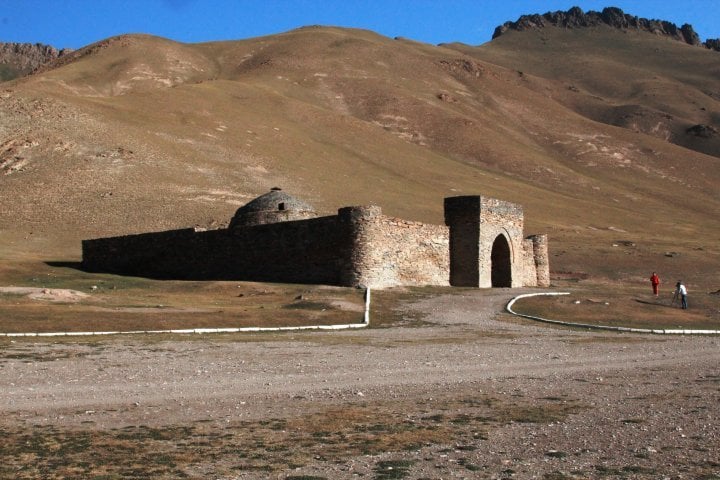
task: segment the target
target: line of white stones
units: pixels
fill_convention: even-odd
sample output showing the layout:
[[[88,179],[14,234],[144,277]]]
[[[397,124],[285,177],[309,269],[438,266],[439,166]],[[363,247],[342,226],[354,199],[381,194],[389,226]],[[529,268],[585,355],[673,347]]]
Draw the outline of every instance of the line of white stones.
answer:
[[[657,334],[670,334],[691,335],[695,334],[706,335],[715,335],[720,334],[720,330],[671,329],[649,329],[596,325],[562,321],[543,318],[541,317],[523,314],[515,312],[512,307],[517,300],[529,297],[547,295],[545,296],[562,295],[569,295],[571,292],[546,292],[542,293],[535,293],[519,295],[510,300],[506,306],[506,310],[513,315],[522,317],[546,323],[572,327],[615,331],[622,332]]]
[[[24,333],[4,333],[0,332],[0,337],[47,337],[80,336],[123,335],[152,334],[201,334],[224,333],[272,332],[292,331],[311,330],[338,330],[364,328],[370,325],[370,289],[367,288],[365,294],[365,308],[362,323],[338,325],[320,325],[289,327],[249,327],[227,328],[202,328],[155,330],[112,331],[68,332],[48,332],[40,333],[36,332]]]

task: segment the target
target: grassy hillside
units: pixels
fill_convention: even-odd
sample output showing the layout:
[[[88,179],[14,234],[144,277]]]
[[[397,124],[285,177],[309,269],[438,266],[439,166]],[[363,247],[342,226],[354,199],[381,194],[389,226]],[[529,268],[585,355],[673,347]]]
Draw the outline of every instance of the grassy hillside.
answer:
[[[460,51],[499,65],[562,83],[555,93],[558,101],[591,119],[654,136],[720,158],[720,118],[717,113],[720,100],[720,56],[718,52],[690,45],[665,37],[659,37],[640,31],[620,30],[606,26],[592,28],[570,30],[554,27],[520,32],[511,31],[478,48],[454,46]],[[687,129],[698,124],[713,125],[718,132],[709,138],[686,133]]]
[[[121,36],[73,52],[39,74],[2,85],[0,92],[0,255],[8,263],[79,258],[82,238],[196,225],[216,227],[228,221],[236,208],[275,185],[306,200],[328,215],[343,205],[376,203],[388,214],[441,224],[443,196],[480,193],[525,205],[526,233],[549,233],[552,271],[584,272],[598,278],[643,280],[653,269],[690,279],[703,288],[719,288],[717,243],[720,238],[720,151],[714,139],[684,137],[684,126],[697,123],[719,126],[720,116],[719,54],[644,34],[622,34],[609,29],[511,32],[480,48],[457,45],[436,46],[386,38],[368,31],[313,27],[251,40],[190,45],[150,36]],[[669,135],[654,134],[652,115],[673,117],[662,122]]]

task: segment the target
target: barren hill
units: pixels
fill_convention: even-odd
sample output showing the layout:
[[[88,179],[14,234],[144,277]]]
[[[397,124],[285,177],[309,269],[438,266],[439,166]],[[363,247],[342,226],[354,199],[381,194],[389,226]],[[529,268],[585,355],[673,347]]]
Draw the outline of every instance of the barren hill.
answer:
[[[524,204],[528,232],[550,233],[552,269],[616,278],[642,278],[648,271],[662,267],[706,286],[717,282],[720,194],[720,149],[715,131],[720,129],[720,53],[639,31],[621,31],[604,25],[571,30],[550,26],[538,30],[510,31],[480,48],[457,44],[434,46],[353,29],[310,27],[263,38],[189,45],[146,35],[118,36],[76,51],[33,76],[0,85],[0,241],[3,259],[78,259],[81,238],[196,225],[215,226],[227,221],[237,207],[276,184],[328,214],[341,205],[376,203],[388,214],[441,224],[443,196],[480,193]]]

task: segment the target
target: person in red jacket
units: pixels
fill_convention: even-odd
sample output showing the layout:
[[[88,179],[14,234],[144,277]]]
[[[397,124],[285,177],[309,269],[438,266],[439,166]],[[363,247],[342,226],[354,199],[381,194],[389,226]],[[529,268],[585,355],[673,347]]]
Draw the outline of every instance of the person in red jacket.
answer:
[[[660,280],[656,272],[653,272],[651,278],[650,276],[651,285],[652,283],[653,292],[656,297],[659,295],[659,288]]]

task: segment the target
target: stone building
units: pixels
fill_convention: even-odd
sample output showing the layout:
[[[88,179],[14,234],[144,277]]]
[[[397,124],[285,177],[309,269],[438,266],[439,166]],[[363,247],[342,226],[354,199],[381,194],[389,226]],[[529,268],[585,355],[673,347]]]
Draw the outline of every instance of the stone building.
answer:
[[[83,266],[86,270],[167,279],[239,280],[360,286],[376,288],[417,285],[490,287],[549,286],[549,272],[546,235],[523,236],[523,211],[520,205],[482,196],[449,197],[445,199],[445,225],[432,225],[385,216],[378,206],[341,207],[336,215],[318,217],[312,206],[276,188],[238,209],[227,228],[214,230],[184,229],[87,240],[82,241]]]

